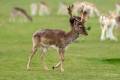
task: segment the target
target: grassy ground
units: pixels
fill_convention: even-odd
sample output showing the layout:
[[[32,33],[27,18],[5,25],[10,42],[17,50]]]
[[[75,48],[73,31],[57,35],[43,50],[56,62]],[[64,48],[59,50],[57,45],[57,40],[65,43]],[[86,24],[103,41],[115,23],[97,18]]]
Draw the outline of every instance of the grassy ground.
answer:
[[[27,58],[31,51],[32,43],[31,41],[32,33],[39,29],[44,28],[50,28],[61,29],[67,31],[69,30],[68,16],[59,16],[55,15],[56,9],[57,11],[57,6],[59,2],[59,0],[46,0],[53,10],[53,15],[44,17],[40,17],[38,16],[34,17],[34,22],[30,23],[31,22],[23,23],[17,21],[13,23],[8,22],[9,12],[12,7],[17,5],[26,8],[24,9],[29,9],[29,4],[34,1],[26,0],[0,0],[0,80],[120,80],[120,30],[118,30],[116,34],[119,40],[118,42],[110,41],[109,40],[101,42],[99,39],[100,35],[100,29],[99,25],[98,20],[97,18],[93,18],[91,19],[87,22],[87,26],[91,26],[92,28],[87,37],[83,37],[79,38],[78,42],[70,45],[65,54],[65,61],[64,65],[65,71],[61,74],[59,70],[56,70],[44,71],[41,65],[39,57],[39,52],[37,52],[37,53],[33,59],[32,64],[32,70],[27,72],[26,68]],[[97,5],[100,10],[105,13],[110,10],[114,10],[114,5],[118,0],[89,0],[87,1],[93,2]],[[51,68],[58,60],[57,52],[50,48],[46,57],[46,61],[49,67]],[[75,0],[66,0],[66,2],[71,4]],[[37,3],[40,0],[36,0]]]

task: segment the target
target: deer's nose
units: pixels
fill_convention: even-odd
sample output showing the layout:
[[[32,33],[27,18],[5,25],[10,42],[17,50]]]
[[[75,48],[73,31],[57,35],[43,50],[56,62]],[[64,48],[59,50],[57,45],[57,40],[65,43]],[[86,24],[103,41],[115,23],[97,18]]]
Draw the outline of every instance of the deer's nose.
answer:
[[[88,30],[88,31],[92,29],[91,28],[90,26],[85,29]]]
[[[89,34],[87,32],[83,35],[87,36]]]

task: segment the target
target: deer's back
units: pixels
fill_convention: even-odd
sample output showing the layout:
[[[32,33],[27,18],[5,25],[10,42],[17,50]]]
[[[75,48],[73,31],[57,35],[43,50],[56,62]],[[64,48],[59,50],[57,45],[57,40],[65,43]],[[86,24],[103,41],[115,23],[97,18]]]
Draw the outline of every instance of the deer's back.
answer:
[[[64,31],[60,30],[46,29],[38,31],[33,34],[33,38],[35,39],[39,39],[40,44],[45,45],[54,45],[60,47],[62,47],[64,45],[65,41],[66,33]],[[37,37],[38,38],[36,38],[36,37]]]

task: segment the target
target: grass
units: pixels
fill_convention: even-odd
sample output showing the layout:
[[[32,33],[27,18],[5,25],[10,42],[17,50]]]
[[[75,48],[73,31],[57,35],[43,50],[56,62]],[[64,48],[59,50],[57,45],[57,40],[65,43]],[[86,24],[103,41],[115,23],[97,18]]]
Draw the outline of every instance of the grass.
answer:
[[[65,58],[64,67],[65,70],[62,74],[58,69],[53,71],[52,69],[49,71],[44,71],[41,65],[39,57],[39,52],[36,54],[32,61],[32,70],[27,72],[26,68],[27,58],[31,51],[32,43],[31,41],[32,33],[39,29],[45,28],[60,29],[67,31],[69,30],[68,16],[59,16],[55,15],[56,8],[59,2],[59,0],[50,0],[52,1],[46,0],[51,7],[52,7],[53,11],[53,15],[44,17],[40,17],[38,16],[34,17],[34,22],[30,23],[31,22],[23,23],[17,21],[13,23],[8,22],[9,12],[11,8],[15,5],[18,5],[24,7],[29,10],[29,4],[34,1],[26,0],[10,0],[8,3],[8,0],[1,0],[0,3],[0,80],[120,80],[120,34],[119,30],[116,34],[119,40],[118,42],[111,41],[107,40],[102,42],[99,40],[100,34],[100,29],[99,25],[98,20],[97,18],[93,18],[91,19],[87,22],[87,26],[91,26],[92,28],[87,37],[80,37],[78,41],[78,42],[71,44],[67,50],[65,54]],[[114,10],[114,4],[119,1],[117,0],[87,0],[94,3],[95,3],[101,11],[106,13],[110,10]],[[46,57],[46,61],[50,69],[58,60],[58,55],[56,51],[50,48]],[[71,4],[75,0],[73,0],[68,0],[64,1]],[[36,0],[37,3],[40,0]]]

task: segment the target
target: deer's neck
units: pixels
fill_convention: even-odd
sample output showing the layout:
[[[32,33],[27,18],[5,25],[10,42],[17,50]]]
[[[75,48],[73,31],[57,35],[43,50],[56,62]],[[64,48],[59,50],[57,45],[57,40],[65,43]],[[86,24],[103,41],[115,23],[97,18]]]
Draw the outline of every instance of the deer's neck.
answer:
[[[66,38],[66,44],[70,44],[71,43],[79,37],[79,33],[78,33],[73,30],[71,30],[71,31],[67,33]]]

